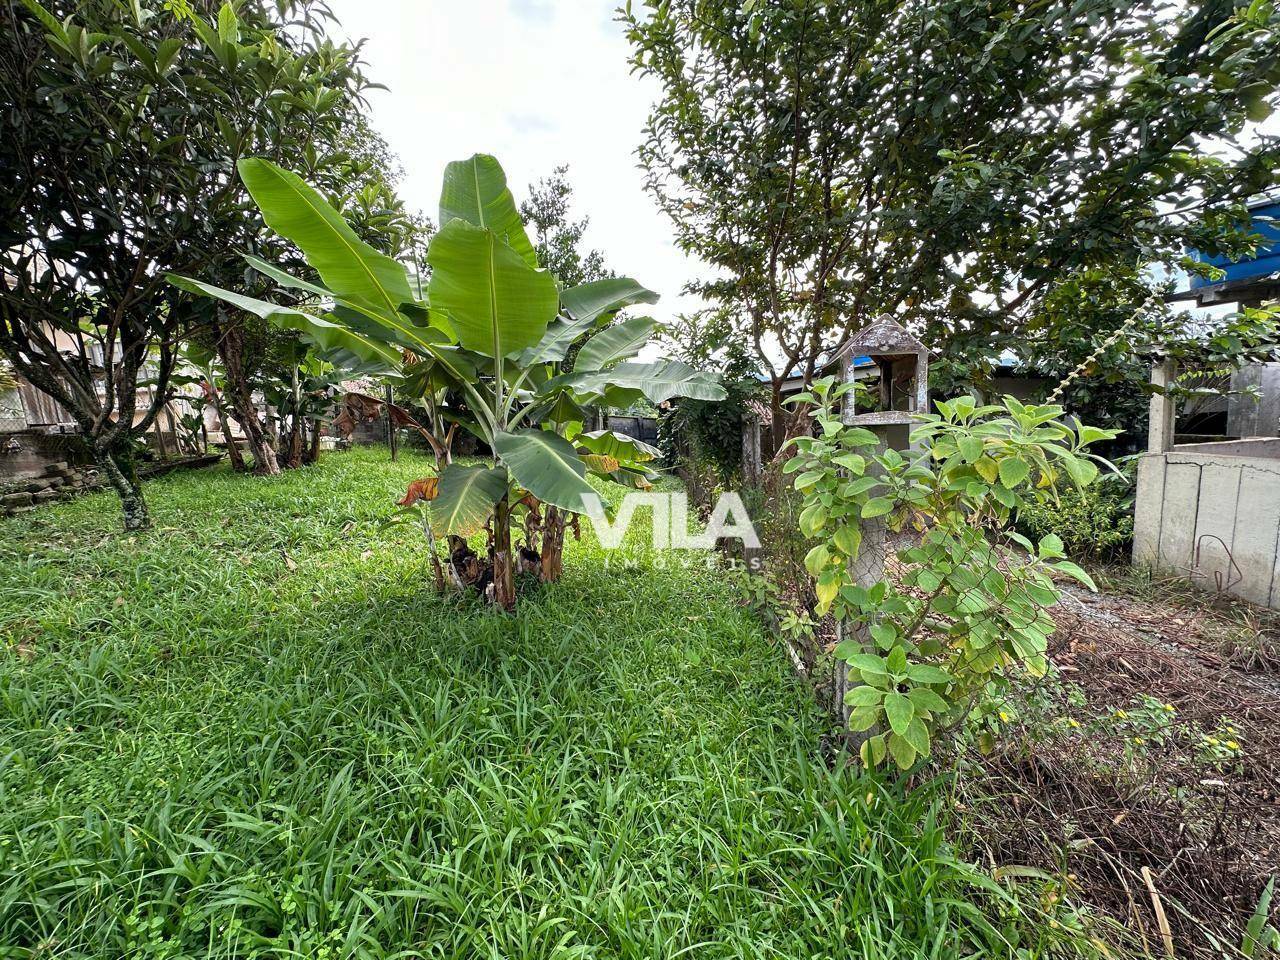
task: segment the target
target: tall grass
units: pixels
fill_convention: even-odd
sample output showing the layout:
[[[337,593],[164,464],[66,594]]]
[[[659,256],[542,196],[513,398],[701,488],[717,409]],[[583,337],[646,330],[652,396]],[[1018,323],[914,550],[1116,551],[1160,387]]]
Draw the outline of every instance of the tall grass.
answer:
[[[382,525],[392,497],[427,466],[409,453],[392,465],[381,451],[359,450],[274,479],[215,472],[172,476],[148,486],[157,529],[134,538],[117,534],[117,504],[100,494],[0,524],[0,770],[0,957],[732,958],[1041,956],[1080,940],[1065,913],[1053,922],[957,856],[945,840],[947,797],[939,787],[903,791],[820,759],[825,722],[736,600],[721,571],[687,560],[668,567],[636,537],[608,558],[589,536],[569,549],[564,581],[525,598],[518,619],[434,594],[416,531]]]

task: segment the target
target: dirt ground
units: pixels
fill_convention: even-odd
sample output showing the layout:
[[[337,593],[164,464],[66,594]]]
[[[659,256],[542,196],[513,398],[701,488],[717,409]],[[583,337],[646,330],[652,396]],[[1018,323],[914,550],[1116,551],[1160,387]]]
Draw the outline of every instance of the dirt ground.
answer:
[[[1068,584],[1054,615],[1060,627],[1049,650],[1055,668],[1047,679],[1018,692],[1014,728],[997,754],[970,757],[960,790],[974,803],[992,864],[1034,866],[1063,877],[1066,895],[1121,922],[1136,946],[1155,956],[1202,957],[1240,956],[1248,920],[1256,911],[1268,880],[1280,871],[1280,616],[1243,604],[1231,603],[1172,584],[1145,583],[1128,572],[1107,579],[1099,595]]]

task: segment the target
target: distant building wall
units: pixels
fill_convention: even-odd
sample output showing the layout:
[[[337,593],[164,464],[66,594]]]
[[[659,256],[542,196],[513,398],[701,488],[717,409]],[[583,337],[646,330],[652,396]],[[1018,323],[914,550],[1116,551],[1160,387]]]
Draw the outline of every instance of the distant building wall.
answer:
[[[1139,465],[1134,538],[1134,561],[1162,573],[1187,577],[1205,589],[1226,592],[1258,604],[1280,609],[1280,438],[1177,446],[1164,453],[1145,454]]]

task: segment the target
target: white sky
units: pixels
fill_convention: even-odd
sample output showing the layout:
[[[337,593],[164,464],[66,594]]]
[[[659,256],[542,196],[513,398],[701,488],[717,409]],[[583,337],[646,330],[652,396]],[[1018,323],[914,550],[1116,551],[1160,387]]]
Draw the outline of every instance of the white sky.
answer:
[[[350,39],[368,38],[363,51],[371,79],[391,89],[370,92],[371,121],[401,159],[407,174],[399,189],[407,204],[437,217],[440,182],[445,163],[479,152],[494,154],[502,164],[518,203],[526,197],[528,185],[565,163],[574,193],[573,218],[590,217],[585,243],[604,251],[609,266],[660,293],[662,300],[648,311],[661,322],[698,306],[698,300],[679,294],[685,282],[707,271],[675,248],[670,225],[644,190],[634,154],[657,86],[629,72],[628,47],[621,25],[612,21],[618,0],[331,0],[330,6]]]

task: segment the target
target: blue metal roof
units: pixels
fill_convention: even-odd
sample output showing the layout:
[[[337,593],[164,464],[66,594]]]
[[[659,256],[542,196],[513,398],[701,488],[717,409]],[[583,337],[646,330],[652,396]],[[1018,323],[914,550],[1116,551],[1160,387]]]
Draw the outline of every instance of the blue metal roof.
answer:
[[[1280,222],[1280,202],[1264,202],[1250,208],[1252,231],[1261,235],[1265,239],[1253,257],[1235,261],[1223,256],[1210,256],[1194,250],[1188,251],[1194,259],[1222,269],[1226,275],[1218,281],[1196,276],[1190,277],[1190,289],[1194,290],[1223,283],[1265,277],[1280,271],[1280,223],[1269,222],[1257,218],[1273,218]]]
[[[1224,274],[1217,280],[1193,275],[1187,278],[1186,285],[1165,297],[1166,301],[1196,301],[1202,306],[1214,304],[1275,298],[1280,289],[1280,223],[1272,223],[1272,219],[1280,221],[1280,199],[1264,198],[1248,205],[1251,218],[1249,228],[1263,238],[1254,255],[1235,262],[1225,256],[1213,256],[1193,249],[1186,251],[1193,259],[1219,268]]]

